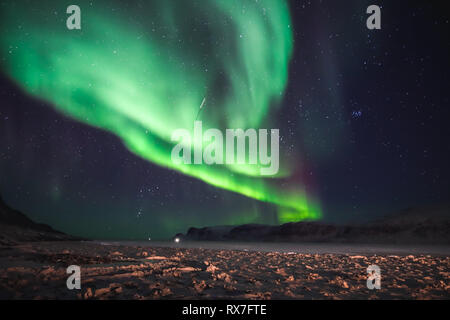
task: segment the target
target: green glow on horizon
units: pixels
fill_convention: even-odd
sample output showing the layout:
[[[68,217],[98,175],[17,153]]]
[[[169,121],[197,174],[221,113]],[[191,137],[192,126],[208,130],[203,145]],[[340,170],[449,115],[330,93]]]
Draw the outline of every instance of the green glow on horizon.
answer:
[[[24,1],[2,4],[0,49],[2,70],[28,93],[51,103],[55,108],[71,118],[112,133],[119,137],[131,152],[149,161],[199,179],[211,185],[279,206],[279,221],[284,222],[319,218],[321,214],[317,204],[306,198],[301,185],[288,189],[277,186],[277,179],[257,176],[255,166],[218,166],[174,164],[171,160],[171,133],[178,128],[192,128],[201,101],[206,97],[207,101],[202,117],[204,128],[270,128],[269,112],[279,107],[287,82],[288,66],[293,47],[290,15],[287,3],[283,0],[235,1],[230,0],[200,1],[159,0],[138,2],[141,7],[129,8],[124,2],[98,1],[76,1],[81,8],[82,30],[67,30],[65,26],[67,5],[56,1]],[[290,175],[289,164],[281,162],[279,177]]]

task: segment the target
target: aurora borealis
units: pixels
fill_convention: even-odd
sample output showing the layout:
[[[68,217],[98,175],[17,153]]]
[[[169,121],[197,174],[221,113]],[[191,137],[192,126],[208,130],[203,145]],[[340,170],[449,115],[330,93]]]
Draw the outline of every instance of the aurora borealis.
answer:
[[[445,176],[438,161],[423,157],[437,148],[436,121],[442,121],[438,115],[446,100],[440,94],[441,76],[424,48],[417,49],[416,40],[407,34],[403,26],[411,19],[421,19],[414,12],[433,15],[426,5],[394,23],[386,12],[385,30],[370,32],[365,28],[365,1],[350,1],[345,10],[330,1],[321,2],[270,0],[231,0],[75,1],[1,1],[0,38],[2,105],[0,112],[0,193],[16,207],[62,230],[89,237],[118,238],[163,238],[196,226],[250,223],[280,223],[324,218],[330,220],[357,219],[410,204],[411,193],[420,202],[437,202],[444,196],[429,185]],[[206,128],[280,128],[280,171],[276,177],[260,177],[258,165],[184,165],[171,162],[172,132],[180,128],[192,130],[197,116]],[[71,3],[81,7],[81,30],[68,30],[66,9]],[[393,4],[390,13],[401,9]],[[405,77],[411,72],[418,77]],[[415,49],[407,53],[403,47]],[[446,51],[434,50],[445,56]]]
[[[258,176],[258,166],[248,165],[207,166],[174,164],[169,157],[172,148],[171,133],[178,128],[192,129],[199,105],[204,97],[208,97],[208,108],[203,114],[203,125],[208,128],[258,128],[263,124],[272,125],[268,113],[278,107],[287,83],[287,69],[292,50],[292,36],[288,6],[284,1],[275,0],[234,2],[230,1],[162,1],[141,1],[133,14],[117,2],[114,15],[107,9],[110,1],[79,2],[84,19],[82,30],[78,32],[60,28],[61,19],[45,19],[54,5],[54,1],[39,3],[23,1],[6,7],[3,27],[2,44],[3,55],[8,57],[5,64],[7,74],[29,93],[47,101],[63,113],[85,123],[108,131],[120,137],[130,151],[147,160],[194,177],[214,186],[239,193],[255,199],[272,203],[280,207],[280,219],[286,221],[320,217],[318,205],[308,201],[300,184],[281,190],[274,184]],[[280,169],[284,176],[291,175],[288,162]],[[193,12],[200,22],[209,27],[200,29],[196,19],[185,12]],[[132,25],[123,13],[134,17]],[[19,20],[24,22],[19,29],[14,22]],[[36,5],[38,10],[25,10]]]

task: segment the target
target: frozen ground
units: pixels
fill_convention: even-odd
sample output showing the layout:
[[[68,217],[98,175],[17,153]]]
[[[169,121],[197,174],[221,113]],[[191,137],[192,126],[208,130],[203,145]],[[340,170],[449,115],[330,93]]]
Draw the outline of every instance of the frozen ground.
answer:
[[[450,246],[428,245],[396,245],[364,244],[326,243],[273,243],[267,242],[263,243],[247,242],[241,242],[199,241],[185,241],[177,243],[173,241],[96,241],[97,243],[105,245],[130,245],[152,247],[187,248],[198,248],[207,249],[230,250],[255,251],[264,252],[294,253],[311,254],[362,254],[366,255],[371,254],[385,255],[387,254],[410,255],[425,254],[450,256]]]
[[[450,267],[450,258],[446,247],[411,247],[322,244],[251,244],[224,243],[120,242],[69,242],[59,241],[25,243],[18,245],[0,247],[0,298],[5,299],[443,299],[450,299],[449,271]],[[66,268],[70,265],[81,266],[81,290],[68,290],[66,286],[67,275]],[[369,290],[366,285],[368,265],[378,265],[381,270],[381,290]]]

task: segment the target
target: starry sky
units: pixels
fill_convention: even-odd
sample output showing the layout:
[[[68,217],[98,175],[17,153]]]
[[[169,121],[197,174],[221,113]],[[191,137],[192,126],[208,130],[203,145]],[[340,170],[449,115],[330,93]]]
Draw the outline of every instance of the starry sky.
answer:
[[[67,2],[61,1],[23,2],[1,1],[0,86],[0,195],[12,206],[21,210],[35,220],[72,234],[99,239],[164,239],[193,226],[263,223],[272,224],[310,219],[339,223],[366,221],[409,206],[448,203],[450,192],[450,148],[446,140],[449,135],[449,17],[437,1],[377,1],[287,1],[129,1],[78,1],[82,14],[82,30],[68,30],[65,26]],[[208,127],[227,128],[280,128],[280,175],[270,179],[259,178],[251,167],[174,166],[170,159],[170,131],[190,125],[204,96],[208,100],[201,118]],[[382,7],[382,30],[367,30],[365,9],[372,3]]]

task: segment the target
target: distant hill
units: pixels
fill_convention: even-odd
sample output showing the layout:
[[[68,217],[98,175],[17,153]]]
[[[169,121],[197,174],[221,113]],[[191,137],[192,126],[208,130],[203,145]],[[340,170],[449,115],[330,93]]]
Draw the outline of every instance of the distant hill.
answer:
[[[9,207],[0,196],[0,245],[9,245],[24,241],[58,241],[81,240],[81,238],[71,236],[58,231],[45,224],[36,223],[30,219],[24,214]]]
[[[411,208],[392,214],[373,222],[360,225],[336,225],[319,222],[304,222],[288,223],[277,226],[250,224],[238,226],[229,226],[194,228],[190,228],[185,235],[181,234],[176,235],[187,240],[212,241],[256,241],[279,242],[334,242],[357,243],[379,243],[402,244],[450,244],[450,206],[436,206],[432,207]]]

